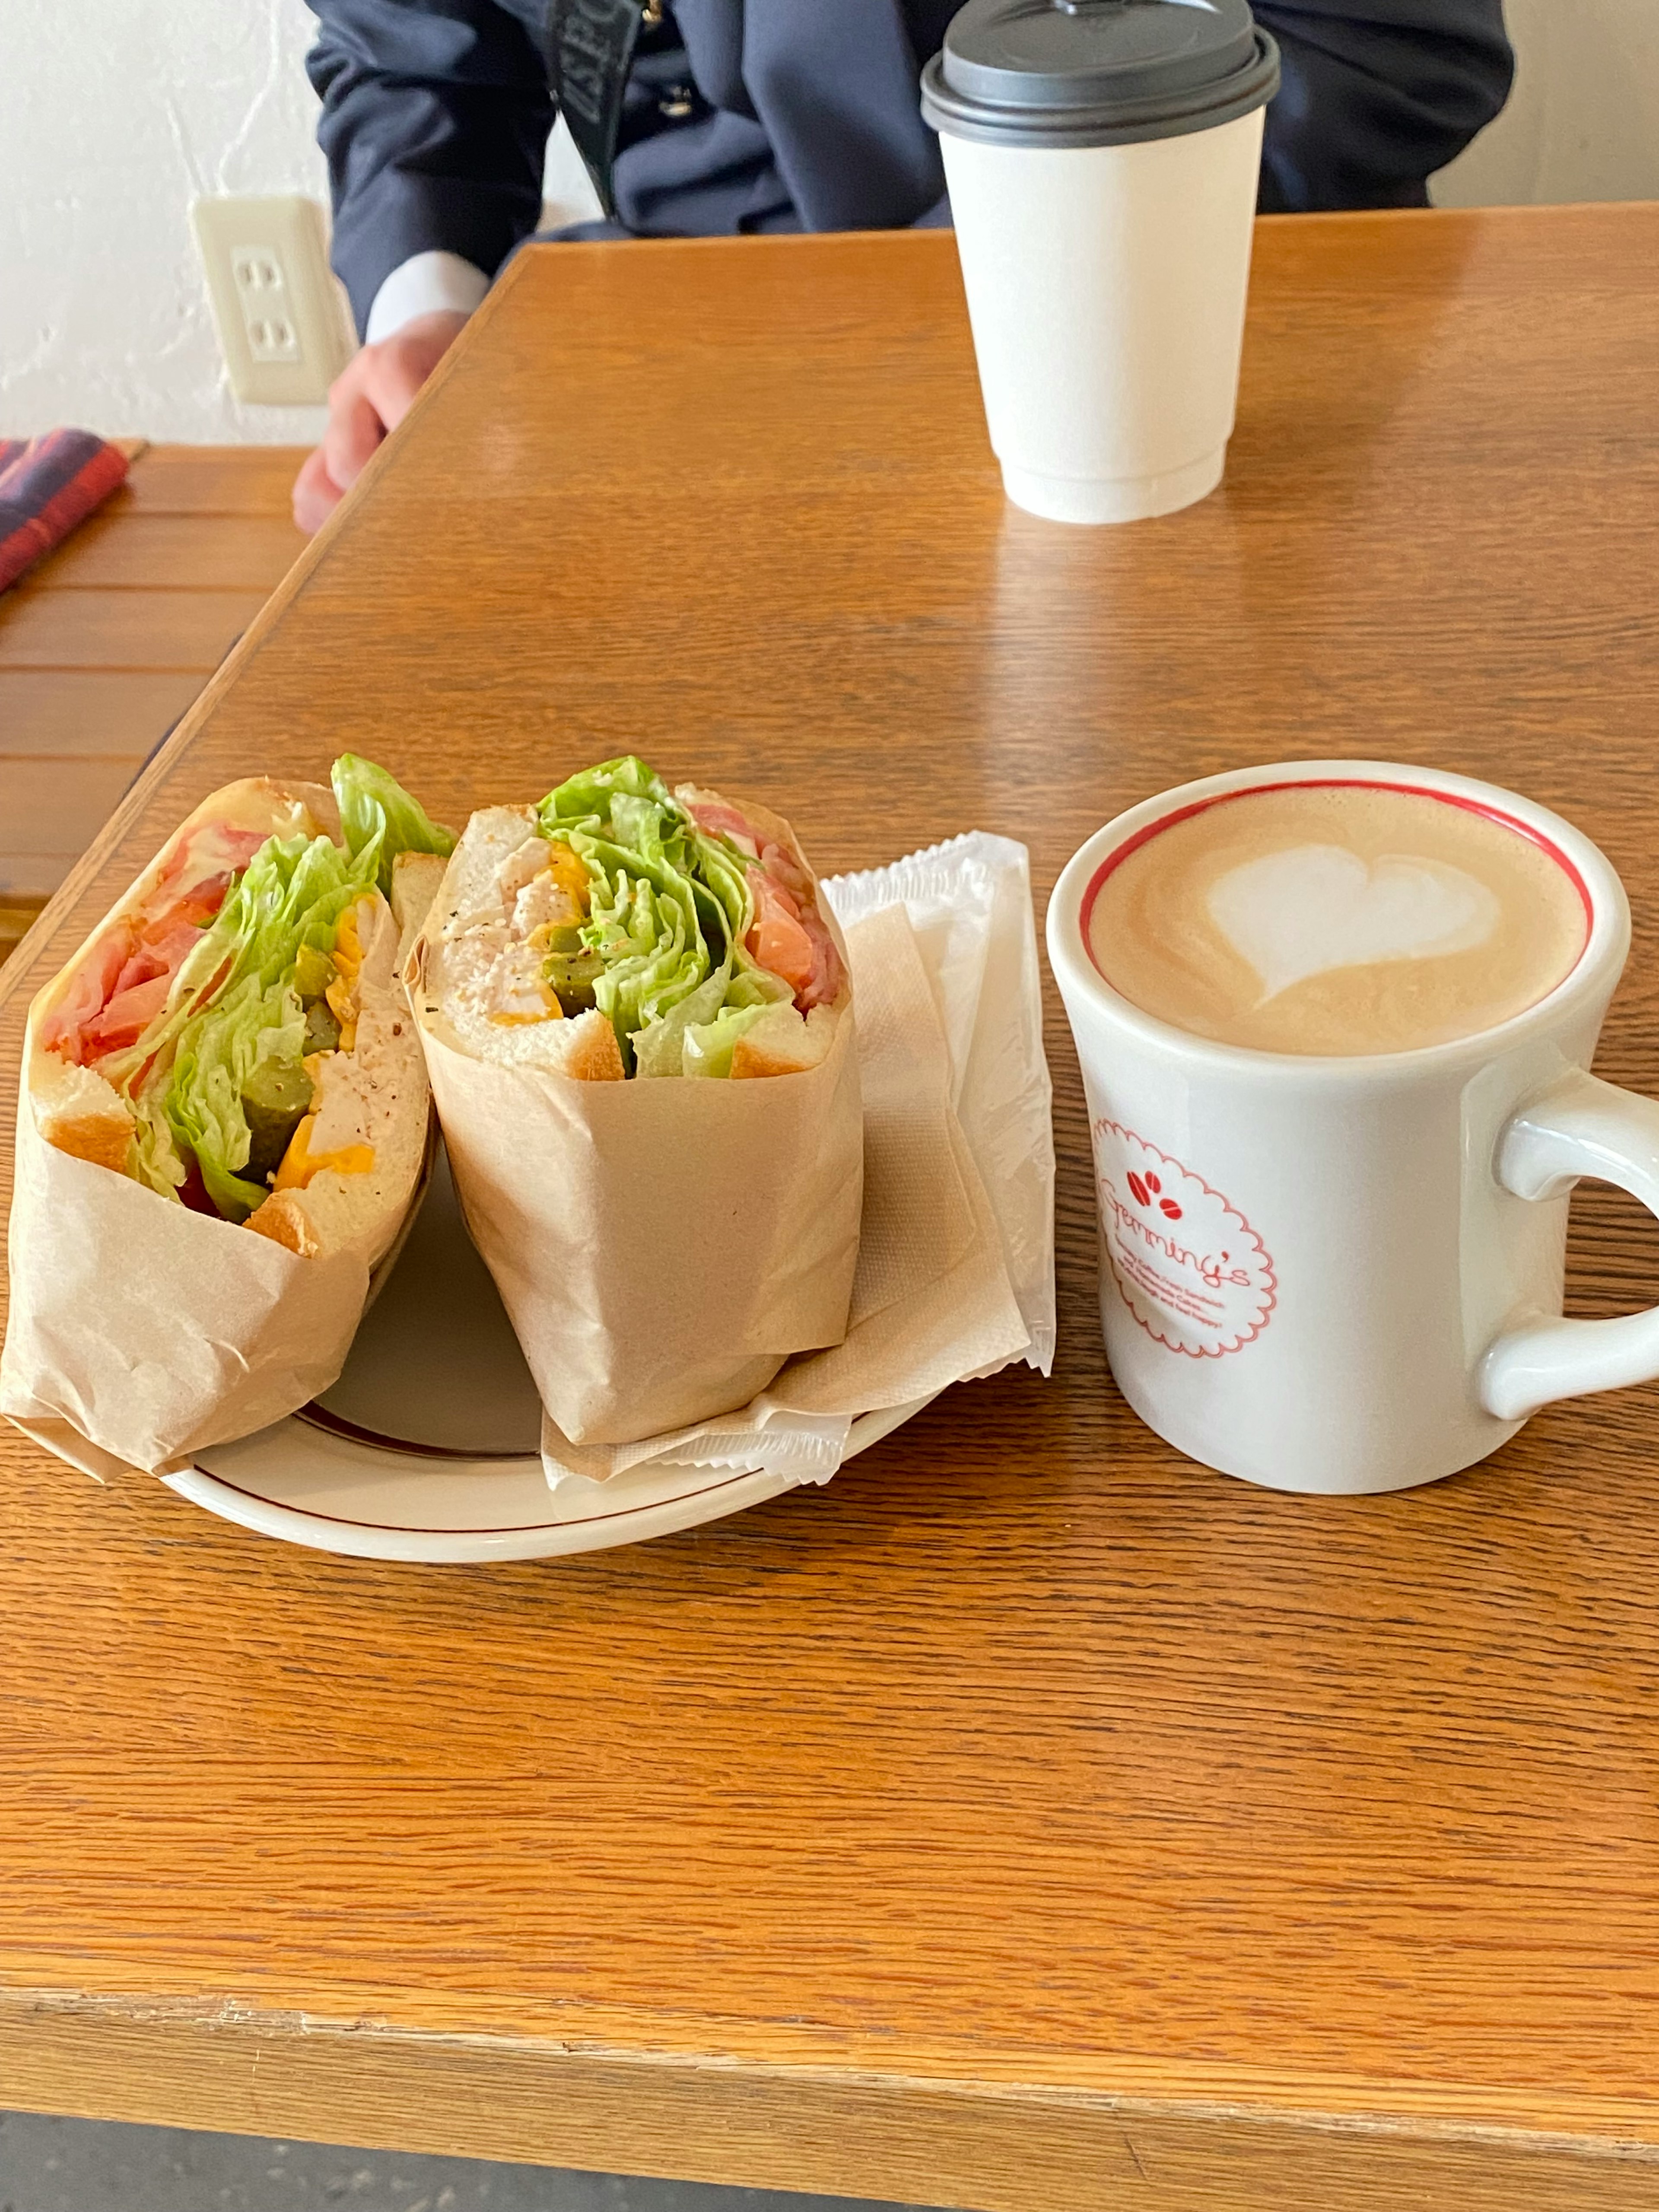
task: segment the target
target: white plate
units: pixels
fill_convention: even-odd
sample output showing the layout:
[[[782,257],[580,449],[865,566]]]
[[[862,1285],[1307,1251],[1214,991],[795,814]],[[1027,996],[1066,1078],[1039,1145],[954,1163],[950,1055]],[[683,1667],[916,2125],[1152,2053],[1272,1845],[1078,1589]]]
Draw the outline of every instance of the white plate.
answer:
[[[541,1408],[493,1282],[465,1232],[441,1146],[427,1200],[396,1267],[364,1318],[340,1381],[312,1407],[249,1437],[201,1453],[193,1468],[165,1479],[174,1491],[222,1517],[258,1532],[348,1556],[423,1563],[470,1563],[562,1556],[678,1532],[767,1500],[793,1486],[791,1476],[714,1468],[647,1466],[583,1490],[556,1513],[538,1450]],[[932,1401],[926,1399],[860,1417],[854,1425],[845,1457],[868,1448]]]

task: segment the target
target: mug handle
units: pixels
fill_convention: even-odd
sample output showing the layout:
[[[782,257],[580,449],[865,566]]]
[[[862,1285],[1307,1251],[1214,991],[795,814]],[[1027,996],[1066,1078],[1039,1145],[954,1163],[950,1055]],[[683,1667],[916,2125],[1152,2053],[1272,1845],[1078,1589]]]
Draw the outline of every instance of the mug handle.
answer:
[[[1659,1216],[1659,1104],[1579,1071],[1567,1077],[1519,1109],[1502,1133],[1495,1157],[1495,1174],[1503,1188],[1529,1201],[1561,1197],[1583,1176],[1620,1186]],[[1626,1316],[1596,1321],[1560,1317],[1519,1328],[1499,1337],[1485,1354],[1479,1372],[1480,1399],[1486,1412],[1504,1421],[1519,1421],[1554,1400],[1659,1378],[1659,1306]]]

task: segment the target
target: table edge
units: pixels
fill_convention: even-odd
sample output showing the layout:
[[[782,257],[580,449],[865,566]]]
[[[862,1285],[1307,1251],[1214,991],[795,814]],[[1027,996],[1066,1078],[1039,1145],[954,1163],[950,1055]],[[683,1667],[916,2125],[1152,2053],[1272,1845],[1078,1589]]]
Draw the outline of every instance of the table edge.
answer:
[[[251,2005],[235,1998],[119,1995],[0,1984],[0,2080],[9,2100],[27,2081],[48,2110],[55,2095],[85,2096],[111,2050],[137,2045],[182,2054],[191,2048],[265,2052],[288,2045],[389,2056],[410,2065],[557,2075],[562,2101],[622,2071],[641,2089],[676,2080],[741,2083],[749,2094],[785,2089],[798,2096],[914,2096],[1002,2109],[1151,2118],[1182,2124],[1244,2123],[1597,2154],[1644,2153],[1659,2165],[1659,2101],[1525,2087],[1437,2082],[1237,2065],[1129,2052],[910,2046],[902,2069],[881,2064],[878,2054],[821,2032],[798,2034],[798,2057],[757,2058],[733,2050],[684,2048],[684,2019],[638,2018],[638,2035],[623,2041],[617,2020],[575,2005],[554,2015],[547,2033],[409,2027],[370,2012],[350,2017]],[[771,2047],[788,2040],[766,2022]],[[75,2062],[60,2071],[54,2054]]]

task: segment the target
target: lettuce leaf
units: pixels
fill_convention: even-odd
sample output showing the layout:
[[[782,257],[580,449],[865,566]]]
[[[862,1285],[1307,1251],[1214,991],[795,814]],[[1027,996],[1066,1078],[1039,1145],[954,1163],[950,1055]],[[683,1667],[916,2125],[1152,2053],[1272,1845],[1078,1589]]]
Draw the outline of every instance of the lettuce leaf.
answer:
[[[247,1163],[252,1141],[240,1095],[258,1060],[269,1057],[301,1060],[306,1018],[296,993],[280,983],[267,986],[251,973],[187,1024],[179,1038],[164,1103],[165,1117],[177,1145],[194,1154],[207,1193],[222,1216],[240,1223],[269,1194],[265,1187],[239,1174]]]
[[[611,1021],[629,1072],[655,1077],[689,1073],[690,1038],[712,1024],[791,996],[787,983],[759,967],[744,945],[755,917],[745,856],[702,830],[648,765],[635,755],[607,761],[568,780],[545,798],[538,811],[542,835],[568,842],[587,868],[591,911],[581,941],[602,963],[592,986],[594,1004]],[[730,1047],[738,1030],[728,1023],[704,1073],[729,1073]]]
[[[165,1197],[174,1198],[187,1178],[187,1170],[179,1155],[164,1111],[164,1091],[155,1085],[131,1101],[135,1115],[133,1169],[136,1178]]]
[[[722,965],[660,1018],[635,1036],[634,1040],[636,1070],[641,1078],[678,1077],[684,1073],[685,1039],[689,1032],[715,1019],[720,1010],[730,979],[727,969]]]
[[[330,774],[348,851],[355,861],[370,866],[381,893],[390,898],[393,863],[399,852],[412,851],[447,857],[454,849],[456,836],[446,827],[433,823],[418,803],[386,771],[354,754],[346,753],[335,761]]]
[[[711,1022],[689,1029],[683,1046],[683,1073],[689,1078],[730,1078],[733,1048],[740,1036],[757,1022],[767,1009],[763,1004],[725,1007]]]

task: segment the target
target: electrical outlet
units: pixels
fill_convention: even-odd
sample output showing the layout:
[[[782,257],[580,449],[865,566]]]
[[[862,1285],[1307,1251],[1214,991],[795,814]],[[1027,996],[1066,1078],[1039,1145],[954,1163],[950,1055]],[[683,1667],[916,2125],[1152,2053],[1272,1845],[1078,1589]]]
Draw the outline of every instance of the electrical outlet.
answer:
[[[300,195],[198,199],[191,208],[192,222],[233,391],[240,400],[271,406],[320,404],[354,349],[337,285],[328,268],[324,216],[315,203]]]
[[[282,263],[264,246],[244,245],[233,249],[231,258],[232,276],[252,357],[255,364],[301,362],[304,358]]]

